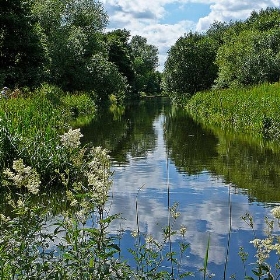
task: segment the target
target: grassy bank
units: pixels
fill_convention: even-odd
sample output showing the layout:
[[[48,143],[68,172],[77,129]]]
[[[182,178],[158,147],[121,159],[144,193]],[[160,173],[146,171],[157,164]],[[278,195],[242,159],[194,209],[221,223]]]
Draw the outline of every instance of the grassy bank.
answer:
[[[280,140],[280,94],[279,92],[280,86],[279,82],[274,84],[265,84],[248,88],[242,88],[222,90],[216,90],[198,93],[189,100],[186,105],[186,109],[194,118],[203,123],[210,126],[219,127],[226,130],[233,130],[239,133],[251,135],[255,137],[273,140]]]
[[[79,93],[70,95],[61,91],[59,88],[45,84],[33,92],[16,90],[12,95],[12,97],[0,99],[0,170],[11,166],[13,159],[23,158],[24,162],[37,170],[42,176],[42,180],[50,182],[55,177],[54,170],[65,167],[65,155],[66,151],[59,149],[60,145],[60,135],[70,129],[70,123],[80,117],[87,116],[94,116],[95,110],[95,106],[93,101],[87,93]]]

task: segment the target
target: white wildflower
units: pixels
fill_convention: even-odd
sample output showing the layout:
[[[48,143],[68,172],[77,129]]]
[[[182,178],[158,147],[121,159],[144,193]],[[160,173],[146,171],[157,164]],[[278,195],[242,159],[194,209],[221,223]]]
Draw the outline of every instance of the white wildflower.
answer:
[[[77,218],[80,222],[85,224],[87,220],[87,214],[85,210],[86,209],[81,209],[80,211],[76,212],[76,214]]]
[[[148,244],[151,244],[153,241],[154,240],[152,236],[151,235],[147,235],[145,240],[146,240],[147,245]]]
[[[24,206],[24,202],[20,199],[17,201],[17,205],[19,208]]]
[[[35,170],[28,166],[25,166],[22,159],[18,159],[13,161],[13,168],[14,172],[7,168],[4,172],[8,179],[12,181],[14,185],[18,187],[18,188],[25,187],[26,187],[29,192],[33,194],[37,194],[39,192],[39,188],[41,183],[39,175]]]
[[[187,228],[186,227],[182,225],[180,229],[180,234],[183,236],[185,236],[185,234],[187,230]]]
[[[280,206],[279,206],[275,207],[275,208],[271,210],[271,212],[274,216],[276,219],[280,219]]]
[[[0,221],[6,222],[10,221],[10,217],[9,216],[5,216],[5,215],[1,213],[0,216]]]
[[[74,129],[73,131],[71,127],[70,130],[62,135],[61,138],[61,142],[64,147],[70,148],[72,149],[77,148],[80,146],[81,142],[80,143],[80,138],[83,137],[82,132],[81,134],[80,129]]]
[[[24,173],[24,170],[25,166],[23,162],[23,159],[17,159],[19,160],[14,160],[13,163],[13,169],[19,173]]]
[[[77,205],[78,203],[79,202],[75,199],[73,199],[70,204],[71,207],[72,205],[72,207]]]
[[[138,236],[138,232],[135,230],[131,232],[132,237],[136,238]]]
[[[261,242],[261,239],[255,239],[249,242],[251,243],[255,246],[253,247],[257,247]]]

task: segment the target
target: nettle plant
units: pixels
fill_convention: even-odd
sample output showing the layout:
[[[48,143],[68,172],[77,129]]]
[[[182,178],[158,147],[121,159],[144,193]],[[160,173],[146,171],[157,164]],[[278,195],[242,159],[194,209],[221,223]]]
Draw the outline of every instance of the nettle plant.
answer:
[[[66,190],[65,209],[62,213],[53,216],[50,209],[42,203],[34,203],[34,196],[44,196],[39,175],[35,169],[25,165],[22,159],[15,159],[11,168],[4,170],[2,182],[2,204],[4,209],[0,215],[0,279],[7,279],[101,279],[125,279],[126,266],[113,258],[114,254],[120,250],[114,242],[114,238],[109,236],[107,229],[111,222],[117,216],[110,216],[105,210],[105,205],[112,182],[111,180],[110,161],[107,151],[99,147],[91,148],[80,147],[80,139],[82,135],[79,130],[70,130],[61,137],[61,145],[68,150],[68,163],[76,168],[71,169],[75,174],[70,174],[70,170],[55,170]]]

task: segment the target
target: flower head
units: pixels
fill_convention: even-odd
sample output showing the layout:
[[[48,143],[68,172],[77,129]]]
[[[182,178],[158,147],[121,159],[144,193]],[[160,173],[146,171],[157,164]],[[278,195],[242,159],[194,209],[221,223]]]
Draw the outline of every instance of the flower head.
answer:
[[[274,208],[271,210],[271,212],[274,216],[276,219],[280,219],[280,206],[278,206]]]
[[[80,129],[74,129],[73,131],[71,127],[70,130],[62,135],[61,138],[61,142],[64,147],[67,147],[72,149],[77,148],[80,146],[81,142],[80,143],[80,138],[83,137],[82,132],[81,134]]]

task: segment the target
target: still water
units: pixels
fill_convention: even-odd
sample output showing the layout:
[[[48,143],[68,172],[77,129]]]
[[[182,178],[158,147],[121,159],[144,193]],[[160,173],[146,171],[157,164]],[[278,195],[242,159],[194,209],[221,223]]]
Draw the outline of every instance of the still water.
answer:
[[[113,182],[112,194],[108,205],[111,214],[120,213],[122,218],[114,222],[111,228],[111,232],[123,231],[123,237],[120,242],[123,257],[129,260],[129,264],[134,264],[128,249],[133,247],[135,241],[131,234],[139,225],[142,232],[152,235],[155,240],[162,240],[162,229],[168,225],[168,207],[178,203],[179,218],[175,221],[174,230],[183,226],[187,228],[185,239],[190,245],[182,261],[183,269],[195,273],[194,279],[202,279],[202,273],[198,271],[203,267],[208,240],[210,240],[208,263],[208,273],[214,279],[238,279],[244,279],[243,263],[237,252],[242,245],[249,254],[246,264],[249,275],[253,267],[255,251],[250,241],[254,238],[253,230],[240,218],[249,212],[254,218],[254,228],[258,237],[262,237],[265,230],[264,216],[270,216],[270,209],[280,202],[280,176],[279,154],[244,140],[240,137],[236,139],[221,132],[214,132],[203,128],[179,109],[171,106],[167,99],[148,99],[137,104],[133,104],[118,112],[107,109],[100,111],[98,117],[89,125],[82,128],[85,142],[91,142],[97,146],[102,146],[108,149],[112,158]],[[180,235],[172,237],[172,245],[175,249],[181,239]],[[166,268],[171,265],[165,262]]]

